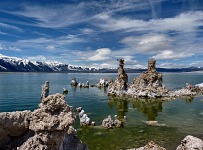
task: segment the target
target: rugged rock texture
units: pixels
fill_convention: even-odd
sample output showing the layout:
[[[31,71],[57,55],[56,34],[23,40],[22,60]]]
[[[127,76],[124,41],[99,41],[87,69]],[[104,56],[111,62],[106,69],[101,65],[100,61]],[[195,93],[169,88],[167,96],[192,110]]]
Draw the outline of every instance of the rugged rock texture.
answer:
[[[151,97],[155,98],[156,97],[160,97],[165,96],[169,92],[162,83],[162,74],[158,73],[156,70],[156,60],[149,60],[148,63],[148,69],[147,71],[142,73],[139,77],[135,78],[134,78],[133,82],[130,86],[127,92],[127,94],[133,95],[135,97]]]
[[[148,144],[143,147],[130,149],[128,150],[166,150],[166,149],[158,145],[152,141],[151,140]]]
[[[77,80],[75,79],[77,78],[73,78],[71,81],[71,86],[75,86],[75,88],[78,84]]]
[[[41,99],[44,98],[46,98],[49,94],[49,81],[46,81],[44,85],[42,86]]]
[[[162,74],[157,72],[156,69],[156,60],[149,60],[148,63],[148,70],[142,73],[141,73],[139,77],[134,78],[132,84],[127,85],[127,76],[123,68],[124,64],[124,60],[120,59],[122,60],[119,60],[118,76],[115,82],[108,89],[108,94],[112,95],[125,96],[125,95],[130,96],[134,98],[138,98],[142,97],[149,98],[161,98],[164,100],[169,100],[173,99],[177,97],[193,96],[197,94],[198,92],[202,92],[203,91],[202,84],[198,84],[194,86],[191,85],[187,83],[185,88],[175,91],[169,91],[162,83]]]
[[[178,90],[174,91],[174,93],[177,97],[192,96],[196,95],[200,90],[199,88],[191,85],[187,83],[186,82],[186,87]]]
[[[90,119],[87,115],[87,113],[86,115],[84,110],[81,110],[79,113],[80,125],[83,126],[87,126],[91,124]]]
[[[82,143],[79,138],[78,138],[76,134],[76,130],[71,126],[70,125],[68,132],[64,138],[63,143],[61,145],[60,150],[89,150],[88,146],[84,144],[82,144]]]
[[[128,86],[128,77],[124,70],[124,60],[122,59],[117,60],[119,61],[118,74],[118,76],[113,84],[109,87],[108,92],[111,94],[121,95],[120,92],[125,91],[127,90]]]
[[[7,147],[7,143],[12,140],[13,137],[15,137],[19,136],[23,134],[27,131],[28,131],[29,127],[29,123],[28,119],[31,113],[31,111],[21,111],[23,112],[18,111],[16,112],[6,112],[0,113],[0,148],[2,147],[6,148]],[[8,145],[8,147],[10,146],[11,148],[11,145]]]
[[[116,128],[114,127],[118,128],[122,126],[122,122],[121,121],[117,119],[113,120],[110,115],[102,121],[102,127],[105,128],[109,129],[112,128]]]
[[[74,136],[76,142],[83,146],[78,146],[81,148],[83,147],[85,149],[86,146],[81,143],[71,131],[70,136],[68,133],[69,127],[74,123],[75,117],[72,112],[72,106],[69,107],[65,101],[65,96],[61,94],[54,94],[42,99],[42,102],[39,104],[39,108],[33,111],[34,112],[28,111],[17,112],[7,113],[0,113],[0,149],[16,149],[18,146],[20,150],[43,150],[41,149],[48,150],[59,150],[57,149],[63,150],[68,148],[61,145],[67,145],[67,140],[71,135],[73,141]],[[9,141],[11,140],[18,141],[13,143]],[[17,140],[13,140],[14,138],[18,138]],[[63,140],[66,140],[64,144]],[[70,147],[70,141],[69,144]],[[71,146],[74,147],[74,145]]]
[[[176,150],[203,150],[203,140],[200,139],[190,135],[187,136],[182,140],[180,145],[178,146]]]
[[[95,86],[99,88],[107,87],[113,83],[113,80],[110,78],[101,78],[99,82],[99,84],[98,82]]]

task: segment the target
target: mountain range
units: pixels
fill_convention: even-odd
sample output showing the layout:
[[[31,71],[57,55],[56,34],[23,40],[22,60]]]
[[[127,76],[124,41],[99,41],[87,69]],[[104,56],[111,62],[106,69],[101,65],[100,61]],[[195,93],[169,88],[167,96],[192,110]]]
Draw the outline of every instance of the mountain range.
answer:
[[[90,67],[76,66],[62,63],[54,61],[52,62],[47,62],[31,61],[27,59],[24,59],[15,57],[11,57],[0,54],[0,72],[68,72],[78,72],[101,73],[113,73],[117,72],[117,69],[107,68],[98,68]],[[157,68],[157,71],[162,72],[186,72],[199,71],[203,71],[203,67],[191,67],[187,68]],[[147,69],[137,69],[125,68],[125,71],[129,73],[137,73],[145,71]]]

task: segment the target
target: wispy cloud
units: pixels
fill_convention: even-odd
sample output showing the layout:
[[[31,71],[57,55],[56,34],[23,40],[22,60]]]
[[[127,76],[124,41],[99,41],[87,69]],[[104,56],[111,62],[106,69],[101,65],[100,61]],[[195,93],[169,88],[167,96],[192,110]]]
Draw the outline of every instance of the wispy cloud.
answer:
[[[125,17],[120,18],[116,18],[111,16],[107,14],[101,14],[97,16],[97,18],[100,23],[96,25],[108,31],[117,31],[119,30],[125,32],[139,31],[140,32],[168,32],[172,31],[183,32],[190,32],[195,31],[198,27],[202,25],[203,21],[202,19],[203,17],[203,12],[201,11],[192,11],[190,12],[182,13],[172,18],[154,19],[152,19],[148,21],[137,19],[133,19]]]
[[[22,51],[21,49],[14,46],[7,46],[3,44],[0,43],[0,50],[4,50],[15,51],[17,52]]]
[[[24,5],[23,10],[19,11],[14,11],[12,12],[8,11],[4,11],[4,12],[15,15],[19,17],[26,17],[27,21],[30,22],[30,25],[42,27],[53,28],[62,28],[78,23],[82,22],[87,19],[87,17],[83,11],[81,8],[81,10],[76,7],[78,6],[72,5],[54,5],[56,6],[49,5],[45,6],[37,5]]]
[[[135,53],[140,53],[145,54],[143,53],[151,54],[156,53],[161,50],[171,48],[171,44],[172,40],[171,38],[164,34],[145,34],[147,35],[137,36],[133,36],[125,37],[125,38],[121,40],[121,44],[122,43],[126,45],[126,49],[128,49],[132,51],[132,53],[137,54]]]
[[[184,52],[180,52],[177,54],[176,52],[169,50],[165,50],[163,51],[158,54],[154,56],[151,57],[154,59],[161,60],[176,59],[185,58],[190,57],[194,55],[194,53]]]
[[[87,40],[79,37],[76,35],[66,35],[68,36],[63,36],[55,38],[51,38],[45,37],[30,39],[24,40],[19,40],[15,42],[15,44],[21,46],[25,48],[26,47],[38,47],[36,46],[43,48],[43,47],[50,50],[51,48],[52,50],[58,47],[62,47],[68,45],[79,43],[83,43],[87,42]]]
[[[5,29],[10,30],[10,29],[13,30],[20,32],[24,32],[22,31],[24,30],[16,26],[8,24],[2,23],[0,23],[0,27]]]

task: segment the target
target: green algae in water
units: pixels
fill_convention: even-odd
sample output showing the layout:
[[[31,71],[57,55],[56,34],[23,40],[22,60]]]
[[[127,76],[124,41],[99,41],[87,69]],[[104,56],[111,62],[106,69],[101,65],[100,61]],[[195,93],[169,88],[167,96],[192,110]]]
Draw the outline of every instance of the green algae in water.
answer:
[[[104,129],[98,126],[96,127],[81,127],[78,133],[81,140],[88,145],[91,150],[116,150],[142,147],[152,140],[156,143],[168,150],[173,150],[177,148],[183,138],[189,134],[203,139],[203,133],[198,133],[203,129],[201,125],[202,122],[201,117],[201,113],[194,113],[194,112],[187,116],[187,112],[200,110],[198,107],[203,108],[200,104],[198,99],[202,97],[197,97],[189,100],[187,99],[178,99],[174,101],[168,102],[163,102],[158,99],[141,99],[137,100],[117,98],[110,98],[108,101],[108,109],[115,109],[116,114],[120,120],[122,120],[124,124],[123,128],[109,129]],[[161,123],[166,123],[166,126],[159,127],[155,126],[149,126],[143,123],[143,120],[153,121],[155,120]],[[179,108],[180,103],[184,107]],[[124,116],[128,119],[124,122]],[[196,107],[192,107],[189,105],[195,105]],[[112,116],[115,114],[111,114]]]
[[[94,129],[96,128],[86,127],[90,129],[79,130],[78,134],[81,140],[88,145],[91,150],[98,149],[105,150],[103,149],[108,150],[125,149],[139,147],[143,146],[147,143],[152,140],[156,143],[164,147],[168,150],[174,150],[186,134],[180,133],[178,132],[176,128],[160,127],[149,127],[145,125],[142,126],[128,127],[125,128],[115,129],[106,130],[108,129]],[[145,132],[140,132],[138,131],[142,130]]]

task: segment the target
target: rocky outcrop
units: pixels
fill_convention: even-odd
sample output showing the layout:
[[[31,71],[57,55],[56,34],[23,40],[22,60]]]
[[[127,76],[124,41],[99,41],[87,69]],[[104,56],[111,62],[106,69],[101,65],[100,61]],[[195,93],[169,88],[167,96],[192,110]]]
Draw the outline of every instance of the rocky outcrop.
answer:
[[[166,149],[158,145],[152,141],[151,140],[148,144],[143,147],[138,148],[128,149],[129,150],[166,150]]]
[[[63,144],[62,142],[60,149],[58,150],[89,150],[88,146],[82,143],[81,141],[77,136],[75,132],[69,132],[68,130],[68,135],[67,133],[63,140]]]
[[[148,69],[147,71],[142,73],[139,77],[134,78],[133,82],[130,86],[127,92],[127,94],[132,95],[135,97],[148,97],[152,98],[165,96],[169,92],[162,83],[162,74],[157,72],[156,69],[156,60],[149,60],[148,63]]]
[[[118,76],[115,82],[108,89],[108,94],[112,95],[125,96],[130,96],[134,98],[138,98],[142,97],[149,98],[161,98],[164,100],[169,100],[177,98],[175,97],[193,96],[197,94],[198,92],[202,92],[203,90],[203,86],[202,84],[198,84],[194,86],[190,85],[191,84],[186,83],[186,87],[179,90],[173,91],[168,90],[162,83],[162,74],[157,72],[156,69],[156,60],[149,60],[148,63],[148,70],[140,74],[140,76],[136,77],[131,84],[127,84],[127,76],[123,68],[124,64],[124,60],[119,60]]]
[[[5,113],[0,113],[0,149],[16,149],[17,147],[21,150],[34,150],[38,149],[51,150],[56,150],[58,149],[63,150],[68,148],[61,145],[67,145],[67,141],[70,137],[75,138],[75,141],[79,141],[77,143],[81,145],[82,144],[78,138],[71,132],[69,135],[68,132],[72,124],[73,124],[75,120],[75,116],[74,116],[72,111],[72,107],[67,105],[65,101],[65,96],[61,94],[54,94],[42,99],[42,101],[39,105],[39,108],[33,111],[34,112],[28,111],[17,112]],[[14,143],[9,141],[19,141]],[[82,147],[85,149],[85,145],[79,147]],[[19,139],[12,140],[17,137]],[[62,141],[66,140],[65,143]],[[69,144],[70,147],[70,141]],[[74,145],[71,146],[74,147]]]
[[[98,82],[95,86],[99,88],[107,87],[113,83],[112,79],[108,78],[101,78],[99,82],[99,84]]]
[[[77,80],[75,79],[77,78],[73,78],[71,81],[71,86],[75,86],[75,88],[78,84]]]
[[[118,76],[113,84],[109,87],[108,92],[109,93],[111,94],[122,95],[123,92],[127,90],[128,86],[128,77],[124,70],[124,60],[122,59],[118,59],[119,63],[118,72]]]
[[[109,129],[117,127],[115,128],[118,128],[122,126],[122,122],[121,121],[117,119],[113,120],[110,115],[102,121],[102,127],[105,128]]]
[[[86,115],[84,110],[81,110],[79,113],[80,125],[82,126],[86,126],[90,125],[90,119],[87,115],[87,113]]]
[[[196,137],[189,135],[187,136],[182,140],[180,145],[178,146],[176,150],[203,150],[203,140],[200,139]],[[137,148],[127,149],[130,150],[166,150],[166,149],[160,146],[152,141],[151,140],[148,144],[143,147]]]
[[[203,150],[203,140],[200,139],[190,135],[187,136],[182,140],[180,145],[178,146],[176,150]]]
[[[49,94],[49,81],[46,81],[44,85],[42,86],[41,99],[46,98]]]
[[[89,126],[90,125],[95,126],[96,123],[93,121],[91,122],[89,117],[88,117],[86,113],[85,115],[85,111],[81,108],[83,107],[78,107],[77,109],[76,107],[76,111],[80,114],[78,114],[80,122],[80,125],[83,126]]]
[[[174,94],[178,97],[188,96],[192,96],[196,95],[199,91],[200,89],[197,87],[193,86],[188,83],[186,83],[186,87],[183,88],[178,90],[174,91]]]
[[[31,111],[19,111],[15,112],[6,112],[0,113],[0,150],[3,146],[5,149],[9,147],[11,148],[12,146],[9,142],[15,137],[22,135],[29,130],[29,121],[28,119],[31,113]],[[10,144],[7,144],[8,143]]]

